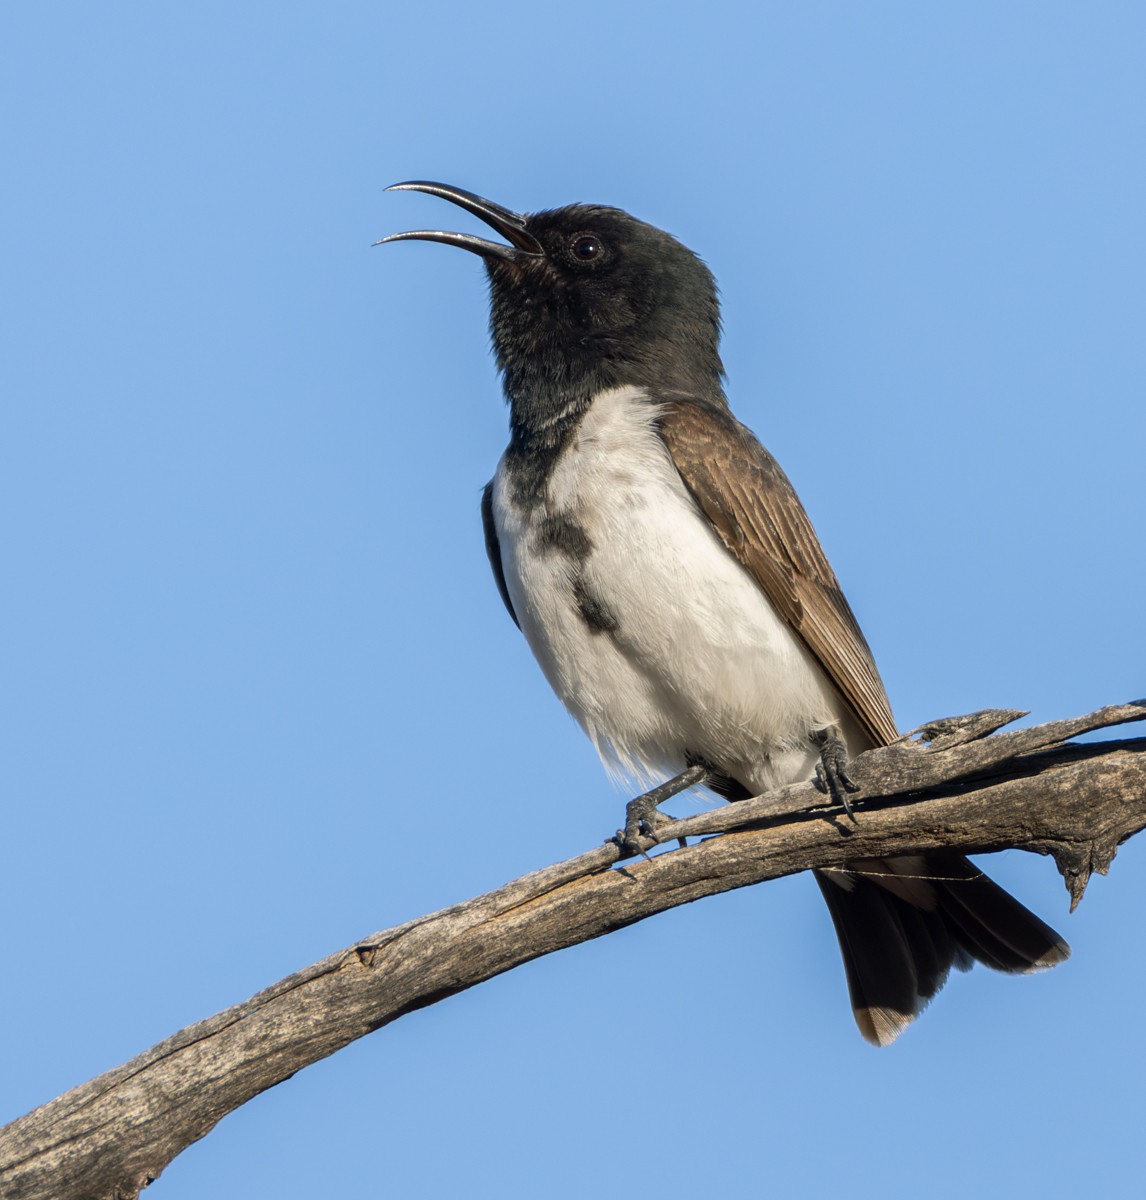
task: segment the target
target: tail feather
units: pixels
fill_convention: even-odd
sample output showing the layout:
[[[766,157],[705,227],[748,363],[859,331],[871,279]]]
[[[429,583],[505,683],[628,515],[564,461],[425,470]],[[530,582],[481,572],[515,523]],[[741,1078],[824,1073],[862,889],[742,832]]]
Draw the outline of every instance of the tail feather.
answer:
[[[900,1034],[945,981],[954,956],[954,942],[937,916],[910,906],[862,876],[814,873],[834,922],[844,961],[853,1015],[866,1041],[886,1046]]]
[[[856,871],[814,873],[826,901],[839,939],[854,1016],[866,1041],[885,1046],[895,1039],[943,986],[952,966],[965,971],[976,961],[1005,972],[1027,972],[1054,965],[1069,956],[1069,946],[1053,930],[959,854],[934,855],[851,864]]]
[[[939,868],[945,878],[937,886],[939,907],[944,914],[967,933],[967,944],[973,942],[984,948],[985,955],[981,956],[972,951],[974,957],[995,969],[1013,973],[1026,973],[1056,965],[1070,957],[1070,947],[1053,929],[963,857],[952,855],[945,856]],[[967,872],[965,877],[957,877],[959,871]]]

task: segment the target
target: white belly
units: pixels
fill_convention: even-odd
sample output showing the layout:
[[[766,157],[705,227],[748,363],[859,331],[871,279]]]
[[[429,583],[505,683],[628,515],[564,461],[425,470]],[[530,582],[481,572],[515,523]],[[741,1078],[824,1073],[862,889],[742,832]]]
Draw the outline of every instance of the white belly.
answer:
[[[636,388],[619,388],[597,397],[549,479],[544,504],[522,512],[514,506],[504,458],[494,479],[493,508],[507,586],[520,625],[551,686],[594,743],[607,766],[646,784],[682,771],[689,755],[698,756],[756,791],[810,777],[817,758],[808,733],[834,721],[850,732],[843,703],[803,644],[781,619],[753,579],[725,549],[683,484],[653,424],[658,413]],[[546,517],[568,517],[586,532],[591,548],[581,562],[544,544],[539,528]],[[610,629],[594,630],[583,616],[575,583],[578,577],[610,614]]]

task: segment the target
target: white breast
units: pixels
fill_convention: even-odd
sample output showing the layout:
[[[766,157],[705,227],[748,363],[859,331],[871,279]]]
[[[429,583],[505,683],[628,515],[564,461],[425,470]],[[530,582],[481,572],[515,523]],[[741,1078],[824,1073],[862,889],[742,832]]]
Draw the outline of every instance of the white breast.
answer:
[[[816,757],[808,732],[844,717],[843,704],[808,651],[781,619],[753,579],[726,550],[684,486],[654,425],[658,412],[639,389],[621,388],[598,395],[549,479],[544,505],[523,510],[514,505],[505,458],[494,479],[493,509],[508,590],[521,627],[550,684],[593,741],[607,766],[644,782],[656,782],[684,768],[687,755],[698,755],[756,791],[811,776]],[[587,534],[592,548],[582,563],[543,544],[540,525],[547,516],[574,520]],[[594,632],[582,614],[575,585],[579,574],[584,587],[601,600],[617,628]]]

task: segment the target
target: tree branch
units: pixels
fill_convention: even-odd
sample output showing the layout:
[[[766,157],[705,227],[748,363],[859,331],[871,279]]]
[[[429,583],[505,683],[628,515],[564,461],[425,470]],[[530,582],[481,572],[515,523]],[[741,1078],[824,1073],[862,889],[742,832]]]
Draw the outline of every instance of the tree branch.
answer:
[[[0,1194],[7,1200],[132,1200],[183,1149],[209,1132],[224,1115],[297,1071],[399,1017],[550,952],[591,939],[692,900],[816,867],[830,869],[855,858],[896,856],[945,847],[970,853],[1020,848],[1054,856],[1076,907],[1092,871],[1106,872],[1119,844],[1146,826],[1146,739],[1079,744],[1066,739],[1097,729],[1146,718],[1146,700],[1072,719],[996,735],[1023,713],[993,710],[934,723],[853,761],[848,770],[863,787],[856,799],[859,823],[843,822],[812,784],[796,785],[664,826],[661,841],[704,835],[705,841],[618,866],[619,849],[611,843],[522,877],[492,892],[379,933],[304,969],[241,1004],[182,1030],[134,1060],[60,1096],[0,1130]]]

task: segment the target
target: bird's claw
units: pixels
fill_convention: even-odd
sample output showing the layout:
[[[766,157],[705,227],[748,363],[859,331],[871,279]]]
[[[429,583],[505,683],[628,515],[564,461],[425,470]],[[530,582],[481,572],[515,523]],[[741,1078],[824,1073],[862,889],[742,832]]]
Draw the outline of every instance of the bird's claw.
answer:
[[[626,823],[624,828],[617,830],[614,840],[627,855],[640,855],[648,857],[645,847],[640,842],[641,838],[650,839],[654,844],[658,844],[660,840],[655,828],[671,822],[671,818],[660,812],[654,806],[638,805],[646,797],[642,796],[631,802],[626,811]]]
[[[626,807],[626,822],[624,828],[617,831],[613,840],[625,854],[648,856],[639,839],[643,837],[658,843],[657,827],[671,822],[672,818],[658,811],[659,804],[683,791],[702,784],[708,774],[708,768],[700,764],[693,764],[671,779],[629,801]]]
[[[834,725],[812,731],[811,740],[819,749],[820,760],[816,768],[815,782],[817,787],[831,798],[833,802],[841,806],[852,821],[857,821],[847,793],[860,791],[860,786],[847,773],[848,756],[846,747]]]

